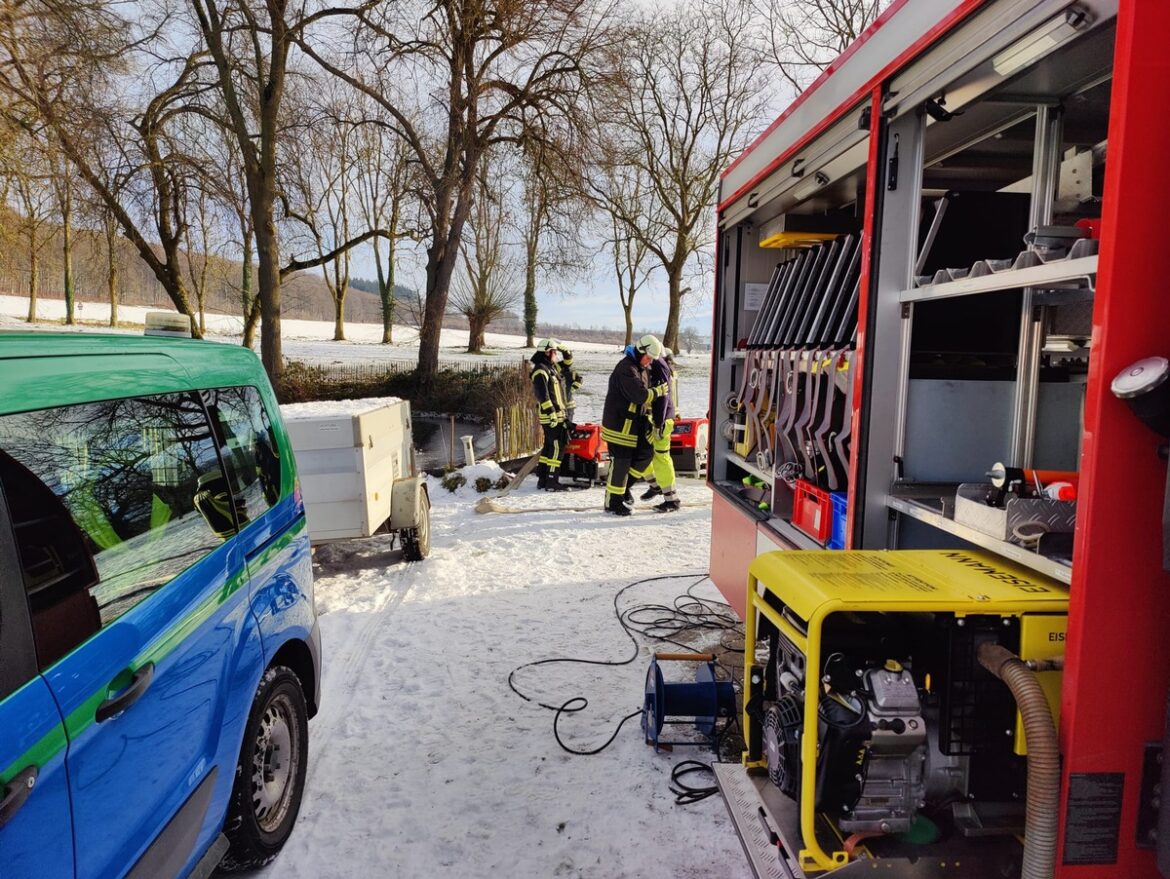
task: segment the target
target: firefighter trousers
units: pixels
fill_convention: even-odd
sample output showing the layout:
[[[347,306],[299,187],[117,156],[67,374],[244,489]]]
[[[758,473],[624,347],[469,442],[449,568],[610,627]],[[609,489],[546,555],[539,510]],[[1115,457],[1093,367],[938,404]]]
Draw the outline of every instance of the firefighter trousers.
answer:
[[[653,481],[665,492],[669,492],[675,487],[676,475],[670,451],[671,447],[671,437],[674,423],[673,419],[666,419],[661,434],[652,437],[653,457],[652,461]]]
[[[606,489],[608,495],[625,495],[628,478],[642,478],[649,472],[654,450],[647,440],[640,437],[637,446],[633,448],[611,444],[609,448],[611,463]]]
[[[544,440],[539,459],[539,464],[547,466],[549,474],[556,472],[559,468],[563,452],[568,440],[568,431],[566,426],[562,423],[555,425],[542,425],[543,436]]]

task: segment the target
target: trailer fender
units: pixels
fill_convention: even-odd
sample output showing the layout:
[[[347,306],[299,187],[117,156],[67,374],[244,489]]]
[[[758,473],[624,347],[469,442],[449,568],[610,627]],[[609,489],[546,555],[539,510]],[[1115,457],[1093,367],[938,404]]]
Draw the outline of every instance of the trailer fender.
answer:
[[[421,505],[427,503],[427,494],[423,475],[395,479],[392,485],[391,512],[388,526],[392,530],[418,527]]]

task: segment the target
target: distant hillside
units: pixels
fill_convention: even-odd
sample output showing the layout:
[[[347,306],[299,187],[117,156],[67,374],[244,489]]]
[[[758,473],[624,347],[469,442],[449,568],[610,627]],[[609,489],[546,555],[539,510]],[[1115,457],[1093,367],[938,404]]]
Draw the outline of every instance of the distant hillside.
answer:
[[[379,285],[377,281],[359,278],[350,279],[349,286],[351,290],[380,295]],[[395,283],[394,288],[394,299],[398,301],[413,302],[417,300],[416,290]]]

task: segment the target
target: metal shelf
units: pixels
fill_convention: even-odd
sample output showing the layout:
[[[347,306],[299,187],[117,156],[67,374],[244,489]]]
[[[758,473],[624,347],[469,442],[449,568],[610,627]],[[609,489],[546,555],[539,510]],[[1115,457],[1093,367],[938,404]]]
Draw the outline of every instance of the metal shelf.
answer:
[[[1026,268],[1003,271],[905,290],[898,295],[901,302],[915,302],[957,297],[989,292],[1022,288],[1034,288],[1047,289],[1057,286],[1072,286],[1076,289],[1090,289],[1095,286],[1098,261],[1097,255],[1061,260]]]
[[[782,539],[791,544],[797,549],[808,550],[824,550],[825,546],[805,534],[785,519],[774,517],[767,520],[764,525]]]
[[[771,487],[774,483],[774,475],[764,471],[753,463],[749,462],[738,454],[728,451],[726,454],[727,461],[742,469],[746,472],[765,482]]]
[[[928,505],[909,497],[890,496],[887,500],[887,505],[890,509],[951,534],[973,544],[1051,577],[1065,584],[1071,584],[1071,567],[1061,562],[1028,550],[1021,546],[988,535],[957,522]]]

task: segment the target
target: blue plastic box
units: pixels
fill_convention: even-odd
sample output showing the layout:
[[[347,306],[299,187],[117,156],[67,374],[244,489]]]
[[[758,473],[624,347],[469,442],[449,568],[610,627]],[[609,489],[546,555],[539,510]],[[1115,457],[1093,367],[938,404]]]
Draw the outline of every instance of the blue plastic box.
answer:
[[[832,523],[830,540],[826,543],[826,549],[844,549],[847,517],[847,492],[831,492],[832,512]]]

